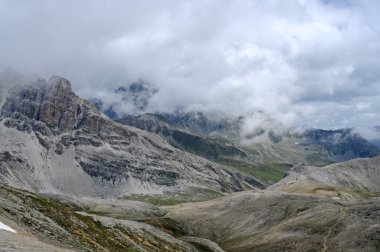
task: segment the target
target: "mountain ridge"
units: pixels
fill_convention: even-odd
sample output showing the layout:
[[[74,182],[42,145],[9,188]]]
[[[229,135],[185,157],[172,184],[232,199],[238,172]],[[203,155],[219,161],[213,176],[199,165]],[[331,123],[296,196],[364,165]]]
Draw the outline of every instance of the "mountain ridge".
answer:
[[[252,175],[266,185],[273,184],[282,178],[292,166],[302,163],[304,164],[322,166],[336,162],[349,160],[354,158],[373,157],[380,154],[378,147],[363,138],[351,129],[328,130],[316,129],[306,129],[302,131],[291,129],[276,132],[272,129],[259,129],[242,143],[240,135],[241,122],[230,123],[226,126],[220,126],[221,121],[217,120],[215,122],[200,113],[190,114],[186,116],[177,116],[174,120],[172,115],[151,114],[152,113],[135,116],[125,116],[117,121],[121,123],[159,134],[175,147],[201,156],[212,161],[227,165],[241,171]],[[189,120],[193,126],[186,128]],[[224,133],[228,129],[233,129],[231,133]],[[216,132],[216,128],[220,128],[221,132]],[[215,125],[210,128],[204,125]],[[185,117],[185,122],[180,120]],[[196,118],[201,118],[199,123]],[[195,132],[191,128],[195,126]],[[204,126],[205,130],[200,130]]]

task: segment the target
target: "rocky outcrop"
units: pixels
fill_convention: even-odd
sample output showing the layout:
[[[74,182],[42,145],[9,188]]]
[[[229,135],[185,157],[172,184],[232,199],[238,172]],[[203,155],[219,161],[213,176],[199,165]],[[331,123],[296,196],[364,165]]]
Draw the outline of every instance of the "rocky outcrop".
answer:
[[[13,113],[19,113],[31,119],[45,123],[50,129],[55,129],[58,133],[74,129],[77,125],[78,119],[83,106],[77,96],[72,92],[71,85],[67,80],[54,76],[47,83],[42,79],[37,83],[26,86],[20,86],[11,90],[2,110],[5,115],[9,115]]]

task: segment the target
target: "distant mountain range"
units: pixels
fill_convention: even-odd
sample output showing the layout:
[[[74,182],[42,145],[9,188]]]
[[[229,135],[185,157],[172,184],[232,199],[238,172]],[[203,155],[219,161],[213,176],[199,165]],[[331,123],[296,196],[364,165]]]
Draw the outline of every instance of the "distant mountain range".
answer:
[[[332,163],[362,157],[373,157],[379,155],[379,150],[377,146],[363,138],[349,129],[332,130],[310,129],[300,132],[289,129],[280,133],[276,133],[272,131],[267,132],[263,129],[258,130],[256,136],[251,136],[251,144],[242,143],[239,136],[241,121],[233,121],[223,120],[212,121],[203,114],[198,112],[181,115],[164,115],[146,114],[138,116],[127,116],[116,121],[121,123],[159,134],[171,144],[176,147],[206,158],[210,160],[230,166],[254,176],[265,184],[270,184],[279,180],[287,170],[295,164],[301,163],[320,166]],[[266,133],[268,137],[267,141],[255,143],[254,139]]]
[[[112,119],[120,123],[158,134],[169,142],[172,146],[203,157],[211,161],[223,164],[255,177],[265,185],[269,185],[280,180],[287,171],[295,164],[301,164],[322,166],[324,165],[356,158],[373,157],[380,154],[379,146],[365,139],[351,129],[328,130],[316,129],[307,129],[299,130],[282,127],[273,118],[268,118],[265,125],[259,127],[248,133],[243,131],[245,117],[240,117],[235,119],[217,114],[205,113],[199,111],[185,112],[175,112],[171,114],[156,114],[150,113],[138,115],[119,114],[114,111],[112,105],[104,108],[100,100],[93,100],[94,105]],[[148,104],[151,96],[149,85],[140,82],[137,88],[133,82],[130,86],[118,88],[115,92],[122,90],[126,97],[136,96],[144,100],[144,104]]]
[[[2,140],[12,146],[23,139],[27,144],[16,152],[8,148],[1,153],[4,175],[1,180],[10,184],[40,191],[52,192],[70,190],[77,194],[86,195],[121,195],[125,193],[144,192],[152,193],[175,190],[186,190],[190,188],[205,188],[217,191],[242,191],[247,185],[262,188],[278,181],[296,164],[316,165],[320,166],[349,159],[378,156],[380,152],[377,146],[361,137],[350,129],[332,130],[308,129],[301,132],[291,129],[274,130],[270,128],[256,128],[254,133],[242,135],[242,127],[245,117],[234,119],[206,114],[200,112],[161,114],[126,115],[121,118],[113,118],[115,112],[105,111],[111,119],[106,118],[96,108],[101,109],[101,100],[93,105],[73,94],[69,81],[59,77],[53,77],[47,82],[43,79],[35,77],[32,82],[23,81],[16,75],[13,80],[8,78],[8,82],[18,83],[5,92],[1,113]],[[147,104],[145,100],[156,91],[145,86],[143,82],[137,82],[125,88],[121,87],[115,92],[122,93],[123,98],[143,107]],[[62,167],[69,167],[73,172],[61,174]],[[48,169],[49,173],[39,172],[34,167]],[[178,160],[185,165],[182,169],[177,165]],[[61,176],[60,182],[53,178],[58,174]],[[140,153],[137,159],[130,153]],[[76,186],[70,186],[74,178]],[[65,162],[54,163],[64,158]],[[209,175],[194,175],[205,172]],[[13,165],[20,168],[12,170]],[[210,168],[204,170],[197,166]],[[119,123],[134,127],[121,126]],[[137,132],[135,128],[145,130]],[[126,169],[120,170],[120,165]],[[167,157],[164,161],[161,156]]]

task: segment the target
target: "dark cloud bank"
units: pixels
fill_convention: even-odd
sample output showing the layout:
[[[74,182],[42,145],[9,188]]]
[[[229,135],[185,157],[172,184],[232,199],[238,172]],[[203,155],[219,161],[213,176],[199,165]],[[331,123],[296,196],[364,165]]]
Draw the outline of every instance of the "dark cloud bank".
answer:
[[[286,124],[329,128],[348,127],[363,127],[380,124],[380,14],[380,2],[376,0],[360,1],[337,0],[259,1],[88,1],[0,1],[0,69],[11,67],[23,72],[36,73],[45,77],[55,74],[68,78],[81,96],[102,98],[105,103],[120,102],[120,96],[114,92],[119,86],[142,80],[158,90],[151,98],[144,110],[152,112],[170,112],[176,109],[218,111],[235,116],[261,111]],[[130,106],[120,103],[119,110],[129,112]]]

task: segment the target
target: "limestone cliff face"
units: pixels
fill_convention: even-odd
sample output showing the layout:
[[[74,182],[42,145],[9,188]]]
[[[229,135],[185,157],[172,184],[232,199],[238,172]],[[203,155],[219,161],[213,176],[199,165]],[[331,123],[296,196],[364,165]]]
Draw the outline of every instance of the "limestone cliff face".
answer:
[[[42,79],[16,86],[10,89],[1,110],[0,123],[0,154],[7,152],[10,161],[0,163],[1,181],[16,186],[36,191],[53,192],[62,192],[80,195],[105,196],[117,196],[134,193],[161,193],[167,191],[180,191],[195,187],[211,189],[217,191],[238,191],[243,189],[242,184],[260,185],[256,181],[249,177],[173,147],[158,135],[116,123],[97,111],[93,105],[77,96],[72,90],[70,82],[63,78],[54,76],[48,82]],[[13,162],[20,158],[21,162]]]
[[[9,117],[13,113],[19,113],[31,119],[42,122],[56,134],[76,129],[79,125],[82,117],[82,113],[91,109],[91,105],[79,98],[72,90],[70,82],[66,79],[54,76],[47,82],[41,79],[36,83],[34,83],[24,86],[19,86],[11,90],[3,106],[3,114]]]
[[[48,91],[47,95],[45,99],[41,105],[40,115],[41,121],[45,122],[49,127],[58,127],[62,131],[71,130],[75,127],[81,108],[80,104],[78,104],[78,100],[75,94],[72,92],[70,83],[66,80],[54,76],[51,80],[52,85]]]

